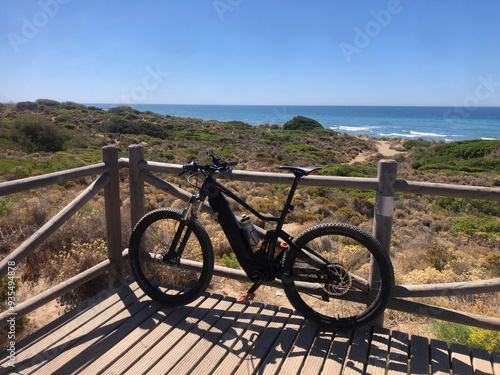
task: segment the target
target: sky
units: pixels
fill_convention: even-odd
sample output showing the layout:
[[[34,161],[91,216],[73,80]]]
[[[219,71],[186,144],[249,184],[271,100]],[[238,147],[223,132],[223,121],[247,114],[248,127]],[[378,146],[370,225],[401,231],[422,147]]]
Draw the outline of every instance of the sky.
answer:
[[[0,7],[0,102],[32,101],[41,98],[84,103],[153,104],[333,105],[500,106],[500,1],[494,0],[200,0],[2,0]]]

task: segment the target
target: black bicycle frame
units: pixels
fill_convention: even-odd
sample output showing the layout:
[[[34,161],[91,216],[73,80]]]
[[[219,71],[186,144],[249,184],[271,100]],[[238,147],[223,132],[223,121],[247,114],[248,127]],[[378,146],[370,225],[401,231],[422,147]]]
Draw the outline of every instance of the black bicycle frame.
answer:
[[[241,266],[248,276],[253,280],[260,278],[263,273],[269,274],[269,279],[273,279],[276,272],[274,251],[279,237],[291,245],[292,237],[282,230],[282,226],[286,216],[290,209],[292,200],[298,181],[297,179],[293,184],[283,210],[280,216],[264,216],[224,186],[214,180],[211,176],[207,176],[200,189],[199,199],[203,201],[206,197],[217,218],[219,223]],[[226,195],[245,208],[261,220],[273,222],[277,222],[276,229],[267,231],[263,244],[262,250],[267,250],[265,254],[261,251],[255,253],[252,249],[247,238],[242,231],[238,221],[229,205],[225,195]]]

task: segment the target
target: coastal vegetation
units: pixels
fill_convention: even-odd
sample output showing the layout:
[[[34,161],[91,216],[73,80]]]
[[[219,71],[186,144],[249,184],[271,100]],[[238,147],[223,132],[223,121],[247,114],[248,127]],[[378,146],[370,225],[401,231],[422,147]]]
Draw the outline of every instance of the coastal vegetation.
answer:
[[[127,157],[129,144],[144,144],[145,159],[180,164],[193,159],[207,161],[206,151],[213,150],[217,155],[239,162],[237,169],[276,172],[279,165],[288,164],[323,167],[321,174],[351,177],[376,177],[377,162],[385,156],[377,153],[377,139],[356,137],[325,129],[309,118],[294,118],[282,126],[274,124],[253,126],[240,121],[221,122],[171,116],[139,111],[125,105],[106,110],[71,102],[60,102],[48,99],[0,105],[0,181],[7,181],[101,162],[101,146],[116,144],[121,157]],[[420,196],[397,193],[395,207],[391,251],[398,284],[416,284],[476,280],[500,277],[500,202],[440,197]],[[480,140],[446,143],[421,140],[384,139],[400,152],[394,157],[398,162],[398,179],[493,187],[500,186],[500,141]],[[99,194],[18,267],[17,282],[26,297],[37,284],[55,285],[105,258],[103,197]],[[92,182],[86,177],[60,185],[0,197],[0,258],[6,256]],[[288,221],[293,234],[319,220],[350,222],[371,232],[375,199],[374,192],[349,189],[336,189],[301,186],[296,195],[296,209]],[[288,186],[233,182],[227,184],[249,203],[264,214],[278,215],[286,196]],[[498,294],[428,299],[431,304],[500,317],[500,299]],[[459,329],[456,325],[432,324],[426,319],[388,310],[386,324],[394,329],[410,325],[419,332],[445,339]],[[223,266],[237,267],[229,246],[215,222],[203,213],[202,218],[213,242],[217,262]],[[146,210],[167,206],[182,207],[183,203],[147,185]],[[130,234],[127,171],[121,171],[123,245],[125,249]],[[82,301],[106,283],[102,278],[65,296],[61,301],[70,305]],[[465,333],[461,343],[476,346],[499,338],[483,330],[461,329]],[[168,181],[190,190],[183,177],[164,176]],[[367,154],[362,163],[353,163],[354,158]],[[0,282],[0,298],[4,292]]]

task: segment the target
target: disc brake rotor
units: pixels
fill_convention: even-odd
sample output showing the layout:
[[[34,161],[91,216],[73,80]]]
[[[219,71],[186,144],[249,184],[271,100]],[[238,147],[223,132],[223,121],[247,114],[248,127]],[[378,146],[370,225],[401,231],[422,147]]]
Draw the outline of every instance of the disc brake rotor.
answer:
[[[323,286],[324,291],[330,295],[335,296],[339,296],[344,294],[350,289],[352,282],[351,278],[346,268],[342,265],[338,263],[334,263],[327,266],[327,267],[331,277],[332,275],[334,280],[331,284],[327,284]]]

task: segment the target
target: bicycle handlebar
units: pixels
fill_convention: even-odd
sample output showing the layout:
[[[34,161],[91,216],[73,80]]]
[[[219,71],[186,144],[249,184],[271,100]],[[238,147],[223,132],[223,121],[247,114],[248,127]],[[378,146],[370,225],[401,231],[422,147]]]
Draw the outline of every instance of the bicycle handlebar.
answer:
[[[183,165],[184,172],[197,172],[198,170],[205,171],[227,171],[230,166],[236,166],[239,162],[227,162],[222,159],[217,157],[213,154],[209,154],[212,156],[214,163],[212,164],[199,164],[194,160],[187,164]]]

